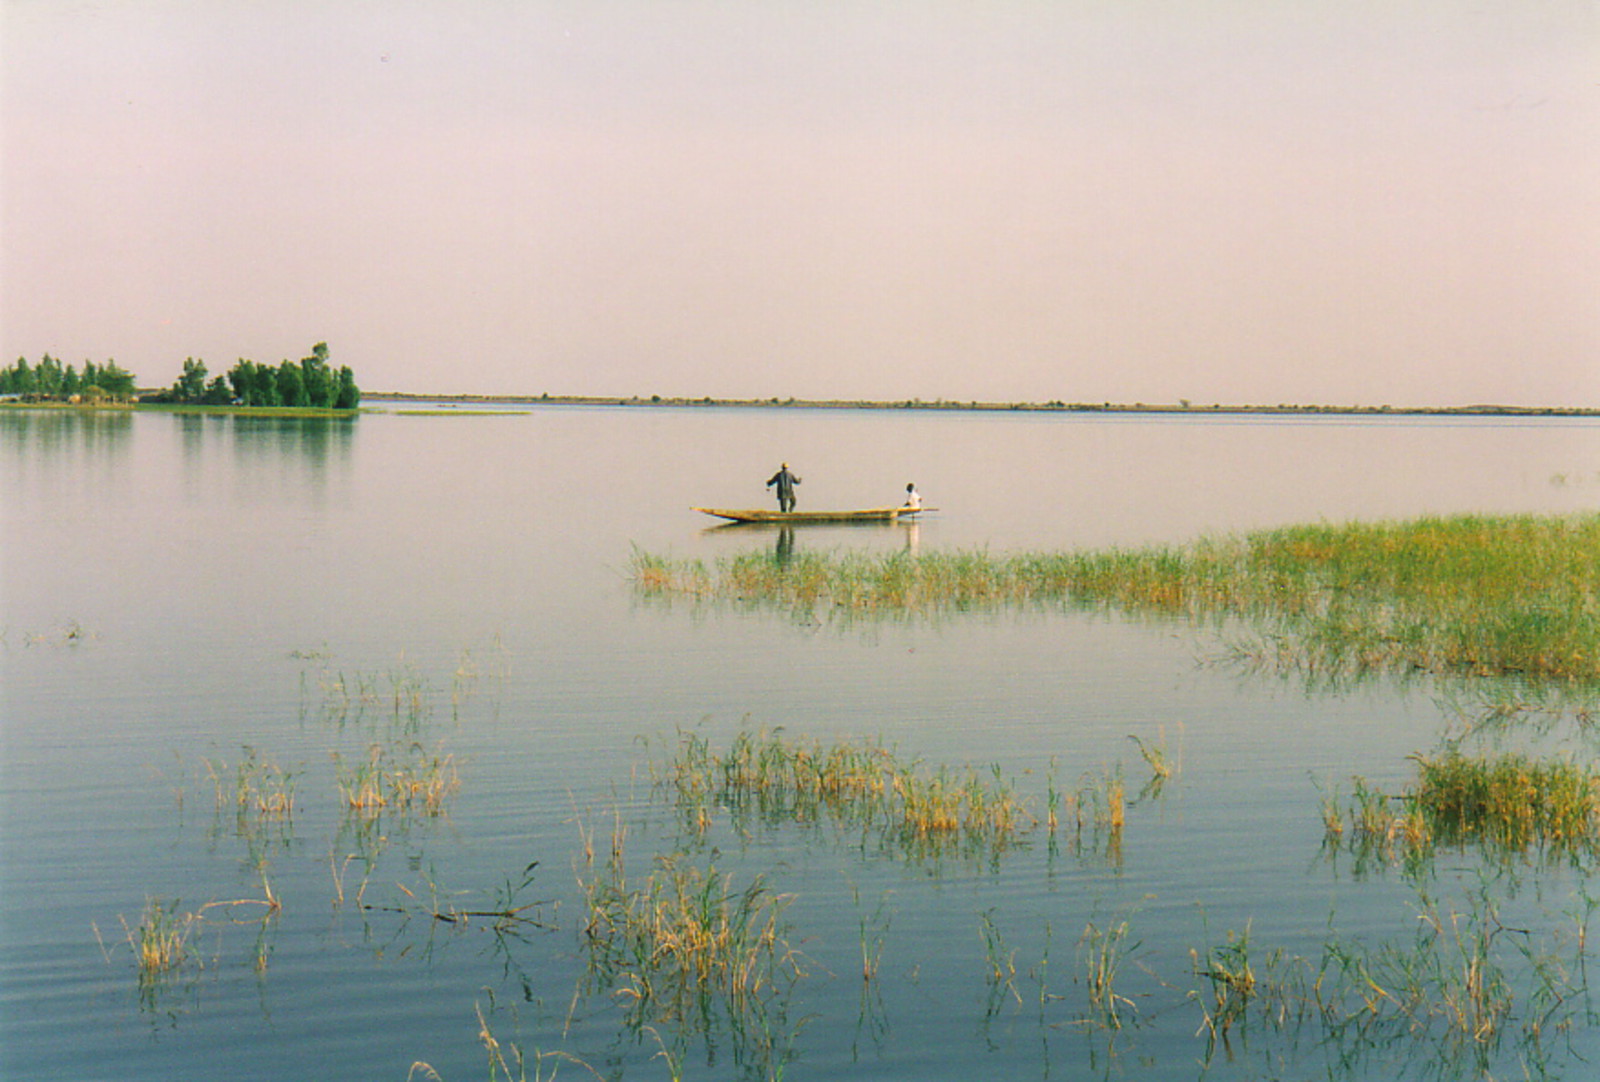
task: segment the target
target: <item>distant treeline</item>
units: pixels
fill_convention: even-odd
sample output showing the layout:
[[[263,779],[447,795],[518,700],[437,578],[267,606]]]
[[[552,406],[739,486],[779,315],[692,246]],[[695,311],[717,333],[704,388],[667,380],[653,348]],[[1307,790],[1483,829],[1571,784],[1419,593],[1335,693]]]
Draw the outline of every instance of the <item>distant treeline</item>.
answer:
[[[312,349],[311,355],[296,362],[285,360],[276,366],[240,359],[226,374],[209,377],[205,362],[192,358],[185,359],[180,377],[169,390],[142,397],[142,401],[181,404],[304,407],[354,410],[360,403],[360,392],[351,369],[347,365],[334,369],[329,362],[327,343],[318,343]]]
[[[81,372],[70,364],[64,365],[46,353],[36,366],[31,364],[22,356],[11,366],[0,370],[0,395],[17,395],[26,399],[72,401],[128,400],[136,389],[133,375],[110,360],[101,366],[86,360]]]

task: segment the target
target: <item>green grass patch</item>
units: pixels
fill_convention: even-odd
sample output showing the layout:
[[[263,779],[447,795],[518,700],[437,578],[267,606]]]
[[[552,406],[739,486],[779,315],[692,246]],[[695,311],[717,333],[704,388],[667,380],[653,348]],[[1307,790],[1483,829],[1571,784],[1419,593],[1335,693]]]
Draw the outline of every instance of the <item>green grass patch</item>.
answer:
[[[1039,824],[1031,805],[996,768],[933,769],[903,759],[872,741],[841,741],[830,744],[807,738],[789,739],[778,733],[739,732],[725,752],[716,752],[705,739],[691,732],[680,733],[680,746],[664,777],[688,823],[700,830],[709,825],[711,808],[728,809],[737,819],[753,815],[766,822],[814,823],[822,819],[864,827],[895,852],[931,856],[956,848],[998,854]]]
[[[1316,673],[1360,673],[1379,670],[1600,680],[1600,514],[1568,517],[1462,516],[1391,522],[1310,525],[1200,541],[1186,546],[1059,552],[796,553],[781,559],[766,550],[740,554],[712,565],[634,553],[634,582],[645,595],[675,594],[767,604],[811,612],[827,607],[857,613],[933,612],[1030,604],[1114,606],[1130,612],[1210,619],[1240,617],[1256,626],[1259,638],[1239,650],[1246,659]]]
[[[532,411],[521,410],[457,409],[453,408],[431,409],[372,410],[368,412],[392,413],[398,416],[425,416],[429,417],[448,416],[528,416]]]
[[[108,400],[93,402],[72,403],[59,401],[9,401],[0,401],[0,410],[30,411],[119,412],[130,412],[137,408],[133,402]]]
[[[244,417],[345,419],[355,418],[361,411],[357,409],[340,409],[317,407],[283,406],[202,405],[163,403],[139,403],[134,408],[141,412],[156,412]],[[100,407],[69,407],[74,408],[104,408]]]
[[[1541,761],[1516,753],[1488,757],[1468,756],[1452,751],[1436,758],[1419,758],[1417,784],[1407,799],[1438,840],[1456,844],[1480,841],[1516,851],[1541,844],[1560,850],[1593,847],[1600,833],[1600,774],[1565,759]]]
[[[1481,848],[1489,856],[1502,859],[1536,853],[1563,860],[1592,860],[1600,851],[1600,772],[1566,759],[1536,759],[1519,752],[1467,756],[1453,749],[1434,757],[1415,756],[1416,780],[1399,794],[1385,793],[1357,777],[1347,802],[1333,796],[1324,800],[1323,818],[1328,844],[1351,852],[1359,862],[1394,861],[1412,869],[1424,868],[1438,846]]]

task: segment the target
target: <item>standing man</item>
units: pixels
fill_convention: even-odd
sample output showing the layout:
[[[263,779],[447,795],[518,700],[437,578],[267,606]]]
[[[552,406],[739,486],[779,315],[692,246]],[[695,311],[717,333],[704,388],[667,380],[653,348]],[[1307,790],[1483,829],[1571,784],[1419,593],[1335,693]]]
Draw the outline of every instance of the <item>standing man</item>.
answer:
[[[765,483],[770,488],[776,485],[780,512],[787,513],[793,510],[796,502],[794,490],[794,486],[801,484],[801,479],[791,473],[786,462],[781,464],[779,471]]]

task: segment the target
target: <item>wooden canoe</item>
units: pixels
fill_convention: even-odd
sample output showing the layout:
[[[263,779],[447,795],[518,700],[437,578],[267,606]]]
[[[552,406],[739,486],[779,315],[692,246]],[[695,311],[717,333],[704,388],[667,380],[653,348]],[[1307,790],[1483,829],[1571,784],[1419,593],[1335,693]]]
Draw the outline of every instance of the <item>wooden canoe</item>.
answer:
[[[931,508],[911,508],[901,506],[858,510],[830,511],[800,511],[784,512],[760,509],[719,509],[696,507],[691,509],[716,517],[740,523],[812,524],[866,522],[891,522],[912,517]]]

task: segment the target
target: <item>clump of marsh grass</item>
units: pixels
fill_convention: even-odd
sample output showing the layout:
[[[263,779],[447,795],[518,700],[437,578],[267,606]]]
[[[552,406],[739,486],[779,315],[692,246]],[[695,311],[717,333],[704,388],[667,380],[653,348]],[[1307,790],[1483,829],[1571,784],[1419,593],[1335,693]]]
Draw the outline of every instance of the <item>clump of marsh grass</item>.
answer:
[[[1142,757],[1151,771],[1153,781],[1163,782],[1172,777],[1175,771],[1175,766],[1166,744],[1164,728],[1156,740],[1148,743],[1137,735],[1130,734],[1129,738],[1138,748]]]
[[[1303,1035],[1309,1027],[1346,1068],[1399,1052],[1407,1063],[1425,1059],[1436,1066],[1439,1077],[1492,1077],[1494,1059],[1510,1042],[1532,1076],[1548,1065],[1557,1042],[1593,1018],[1583,963],[1587,914],[1577,920],[1574,934],[1561,933],[1537,942],[1530,932],[1505,925],[1484,887],[1459,906],[1447,906],[1424,894],[1418,899],[1412,937],[1373,944],[1331,934],[1318,951],[1306,957],[1254,946],[1249,925],[1202,953],[1193,951],[1194,973],[1206,983],[1188,993],[1201,1009],[1201,1029],[1213,1050],[1255,1023],[1269,1033]]]
[[[191,942],[207,922],[258,925],[264,930],[280,912],[282,906],[263,873],[261,880],[263,897],[209,902],[194,910],[185,910],[178,899],[148,898],[136,923],[119,916],[125,939],[133,954],[142,998],[154,994],[161,982],[191,966],[197,960]],[[266,951],[263,939],[258,939],[256,955],[258,971],[265,968]],[[243,919],[232,915],[241,910],[256,910],[258,917]],[[225,922],[219,919],[219,914],[228,914]]]
[[[301,670],[302,716],[315,716],[322,722],[340,729],[359,724],[371,733],[393,739],[416,738],[435,716],[437,692],[430,680],[411,662],[402,657],[397,665],[384,671],[344,670],[333,667],[333,655],[325,650],[293,652],[290,657],[315,664],[315,669]],[[469,650],[464,652],[452,679],[452,707],[459,719],[459,707],[476,689],[477,668]],[[498,673],[502,657],[494,662]]]
[[[130,926],[126,919],[120,918],[127,941],[133,950],[141,986],[181,968],[190,957],[189,941],[201,919],[196,913],[179,911],[179,902],[152,898],[147,900],[137,924]]]
[[[259,819],[287,819],[292,817],[295,800],[295,775],[275,762],[262,758],[255,747],[244,746],[240,761],[231,770],[225,761],[204,760],[208,777],[213,784],[218,809],[231,808],[240,818],[251,817]]]
[[[1121,766],[1085,773],[1080,780],[1079,786],[1067,800],[1073,813],[1075,830],[1080,836],[1086,828],[1119,837],[1125,825],[1127,804],[1126,787]]]
[[[1067,839],[1068,849],[1077,857],[1094,856],[1119,866],[1122,860],[1123,837],[1129,803],[1121,764],[1083,773],[1075,788],[1063,788],[1057,780],[1053,761],[1046,783],[1045,821],[1048,832],[1049,851],[1052,858],[1061,850],[1061,835],[1071,834]],[[1153,774],[1139,798],[1159,796],[1163,779]]]
[[[885,844],[912,855],[935,855],[963,846],[997,855],[1038,824],[1030,801],[1021,796],[995,765],[987,769],[925,768],[872,741],[823,742],[805,738],[791,739],[780,733],[742,731],[721,754],[697,733],[681,732],[678,750],[661,779],[673,792],[687,819],[700,830],[710,824],[710,807],[728,808],[737,817],[756,815],[764,821],[813,823],[824,817],[875,832]]]
[[[771,892],[759,876],[739,887],[731,874],[697,866],[674,856],[658,858],[642,883],[634,886],[626,877],[620,837],[614,834],[611,858],[603,863],[588,862],[579,874],[586,907],[583,935],[595,980],[620,992],[649,1016],[679,1017],[708,996],[717,996],[736,1012],[758,1008],[778,982],[801,975],[794,951],[788,946],[782,913],[791,898]],[[586,839],[586,852],[594,852]]]
[[[371,817],[387,812],[399,815],[419,814],[435,818],[446,813],[450,799],[460,788],[458,764],[454,755],[437,748],[430,750],[416,740],[397,747],[374,743],[370,745],[364,759],[349,764],[338,752],[333,755],[337,787],[344,806],[353,813]]]
[[[1102,1028],[1118,1029],[1122,1027],[1124,1013],[1137,1010],[1134,1000],[1118,989],[1118,979],[1124,967],[1141,945],[1141,941],[1130,938],[1130,921],[1124,919],[1107,922],[1103,928],[1092,921],[1088,922],[1078,942],[1079,957],[1090,1010],[1084,1021]]]
[[[1414,784],[1397,794],[1386,794],[1357,776],[1350,800],[1342,805],[1336,796],[1322,801],[1326,845],[1354,852],[1359,859],[1397,859],[1414,867],[1429,858],[1436,846],[1479,846],[1492,856],[1501,857],[1538,853],[1564,859],[1600,856],[1600,773],[1565,759],[1538,760],[1521,753],[1468,756],[1453,748],[1437,756],[1412,756],[1418,772]]]
[[[436,817],[444,814],[449,800],[460,788],[460,779],[455,756],[439,748],[429,751],[419,743],[414,742],[407,747],[408,758],[390,773],[388,780],[393,797],[392,804],[404,811],[416,810],[427,816]]]
[[[365,814],[375,814],[388,804],[383,763],[384,748],[380,745],[370,745],[366,759],[349,766],[337,752],[333,756],[338,789],[344,805],[350,810]]]
[[[1212,1047],[1227,1040],[1231,1031],[1255,1017],[1276,1028],[1302,1023],[1314,1014],[1314,999],[1321,985],[1307,979],[1309,971],[1306,960],[1293,957],[1280,947],[1262,951],[1252,945],[1252,926],[1248,921],[1243,931],[1228,930],[1223,941],[1208,948],[1204,954],[1191,949],[1194,973],[1206,981],[1205,989],[1190,991],[1190,998],[1200,1005],[1202,1018],[1201,1029]]]
[[[60,628],[49,632],[38,632],[24,631],[21,635],[24,645],[30,647],[39,645],[75,647],[87,642],[99,638],[99,634],[86,629],[74,618]],[[4,629],[0,629],[0,646],[5,643]]]
[[[1017,604],[1114,605],[1127,611],[1204,618],[1240,617],[1261,629],[1262,645],[1240,648],[1240,658],[1315,674],[1387,671],[1506,675],[1593,681],[1600,673],[1600,513],[1567,517],[1511,516],[1430,517],[1404,522],[1318,524],[1196,542],[1184,547],[997,555],[981,552],[803,554],[784,561],[767,552],[741,554],[712,567],[634,552],[633,580],[646,595],[677,593],[778,605],[809,612],[824,605],[853,612],[943,611]]]
[[[1600,838],[1600,774],[1564,759],[1538,761],[1517,753],[1488,756],[1465,756],[1454,750],[1438,757],[1417,757],[1418,779],[1407,799],[1427,821],[1434,835],[1446,845],[1480,841],[1508,850],[1521,851],[1536,845],[1564,852],[1592,849]]]
[[[453,719],[459,722],[461,707],[479,694],[483,683],[487,680],[493,687],[503,688],[510,672],[510,655],[497,632],[481,656],[469,647],[461,650],[457,667],[452,674],[451,706]]]
[[[1321,813],[1324,829],[1324,849],[1332,853],[1348,852],[1355,858],[1357,875],[1365,875],[1371,868],[1398,862],[1410,872],[1417,872],[1426,867],[1433,854],[1434,839],[1425,822],[1401,795],[1391,795],[1369,784],[1365,778],[1352,777],[1352,793],[1346,800],[1336,792],[1323,796]]]

